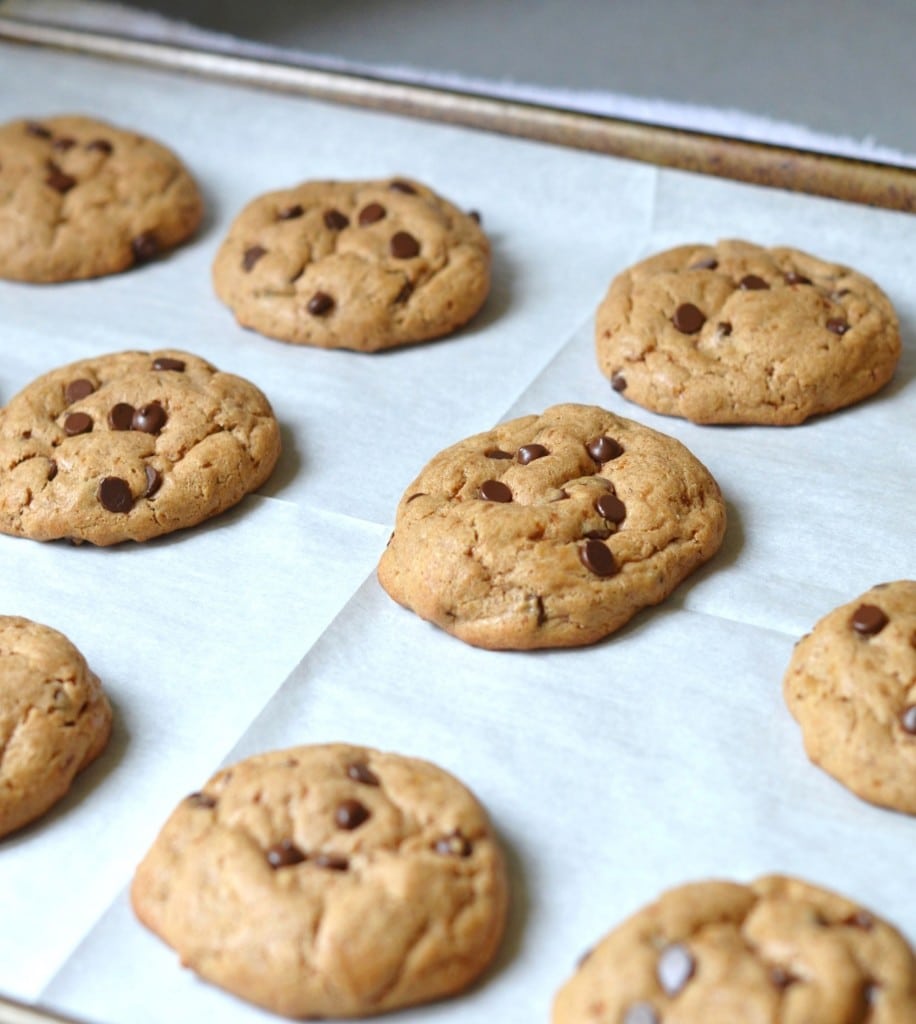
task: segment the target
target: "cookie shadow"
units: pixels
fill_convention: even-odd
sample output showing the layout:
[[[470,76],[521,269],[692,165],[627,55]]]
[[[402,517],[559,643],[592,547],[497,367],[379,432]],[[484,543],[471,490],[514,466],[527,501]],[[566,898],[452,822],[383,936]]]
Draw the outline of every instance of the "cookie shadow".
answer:
[[[501,833],[497,837],[505,858],[509,888],[509,908],[505,930],[496,957],[473,985],[472,990],[493,983],[520,954],[527,927],[531,906],[529,890],[525,874],[524,862],[511,842]]]
[[[292,428],[280,422],[281,453],[274,469],[267,481],[260,487],[256,493],[265,497],[275,497],[282,493],[287,486],[303,472],[305,465],[305,460],[301,450],[296,444],[296,435]]]

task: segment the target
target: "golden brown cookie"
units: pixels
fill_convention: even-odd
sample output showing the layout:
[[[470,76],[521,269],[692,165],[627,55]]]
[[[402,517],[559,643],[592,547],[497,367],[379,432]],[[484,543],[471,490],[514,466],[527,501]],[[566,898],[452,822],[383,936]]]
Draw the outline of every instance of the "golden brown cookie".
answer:
[[[268,479],[280,452],[279,428],[267,399],[255,386],[242,378],[222,372],[198,357],[174,349],[151,352],[127,351],[83,360],[45,374],[26,387],[0,411],[0,532],[41,540],[67,538],[105,546],[127,540],[141,541],[200,523],[235,504]]]
[[[35,283],[61,282],[115,273],[152,259],[183,242],[197,230],[202,216],[202,201],[194,181],[179,159],[162,145],[131,131],[76,114],[33,120],[18,120],[0,126],[0,277]]]
[[[801,727],[809,758],[865,801],[916,815],[916,581],[903,580],[879,585],[826,615],[795,647],[783,683],[786,703]]]
[[[903,937],[892,926],[849,899],[792,878],[770,876],[746,885],[715,881],[692,883],[670,890],[612,931],[585,957],[575,975],[560,989],[553,1007],[552,1024],[870,1024],[911,1024],[916,1018],[916,958]]]
[[[216,256],[212,273],[216,293],[234,312],[239,323],[268,336],[291,343],[371,351],[441,337],[464,325],[481,307],[489,291],[490,248],[475,216],[463,212],[418,181],[397,178],[378,181],[315,181],[255,198],[237,217]]]
[[[706,469],[679,441],[594,406],[566,404],[508,422],[454,445],[437,455],[408,487],[398,507],[394,533],[379,563],[378,580],[395,600],[464,641],[487,648],[543,648],[590,644],[617,630],[642,608],[660,602],[689,574],[719,550],[727,517],[718,485]]]
[[[492,960],[503,932],[508,898],[505,863],[485,814],[473,795],[454,777],[428,762],[343,743],[293,748],[252,757],[222,771],[177,807],[136,872],[130,895],[138,918],[178,952],[183,963],[211,982],[247,1000],[291,1017],[363,1017],[453,994],[469,985]]]
[[[75,776],[97,758],[107,744],[111,729],[112,713],[97,676],[92,673],[80,652],[59,631],[20,617],[0,616],[0,837],[38,818],[67,793]]]
[[[872,395],[892,378],[901,349],[898,319],[890,301],[875,283],[853,270],[790,248],[766,248],[733,239],[713,245],[686,245],[654,255],[623,272],[613,282],[596,315],[596,347],[599,367],[622,396],[653,411],[704,423],[795,425],[814,415],[842,408]]]

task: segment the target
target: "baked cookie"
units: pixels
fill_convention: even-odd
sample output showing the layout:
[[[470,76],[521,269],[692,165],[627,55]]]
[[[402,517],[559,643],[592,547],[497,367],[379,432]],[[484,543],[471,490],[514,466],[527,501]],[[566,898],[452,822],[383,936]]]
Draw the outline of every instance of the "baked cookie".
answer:
[[[809,758],[860,797],[878,805],[916,815],[916,581],[904,580],[878,585],[855,600],[828,613],[795,647],[783,683],[785,701],[802,729],[805,747]]]
[[[596,407],[567,404],[505,423],[454,445],[436,456],[408,488],[398,507],[394,533],[377,569],[381,585],[396,601],[468,643],[487,648],[545,648],[590,644],[618,629],[643,607],[660,602],[689,574],[718,550],[724,534],[727,513],[718,486],[705,467],[677,440]]]
[[[686,245],[657,254],[624,271],[614,280],[596,315],[596,344],[599,367],[622,396],[655,412],[683,417],[698,423],[798,424],[812,416],[848,406],[878,391],[893,375],[901,349],[898,319],[890,301],[872,281],[855,271],[789,248],[763,248],[744,241],[721,241],[715,245]]]
[[[202,201],[194,181],[177,157],[165,147],[134,132],[82,116],[70,115],[34,120],[18,120],[0,126],[0,277],[35,283],[63,282],[115,273],[150,260],[192,236],[202,218]]]
[[[209,981],[270,1010],[293,1017],[366,1016],[456,993],[470,984],[493,959],[504,928],[509,890],[503,858],[482,807],[462,784],[443,770],[425,761],[350,745],[333,744],[293,748],[252,757],[220,772],[176,808],[137,871],[130,894],[138,918],[180,954],[182,962]]]
[[[481,307],[489,291],[490,246],[474,214],[466,214],[419,182],[399,178],[362,182],[315,181],[255,198],[237,217],[216,256],[212,273],[216,293],[232,310],[241,325],[282,341],[323,347],[374,351],[447,335],[466,323]]]
[[[268,478],[280,453],[279,428],[266,397],[245,379],[224,373],[198,357],[174,349],[151,352],[128,351],[82,360],[40,376],[0,410],[0,532],[42,540],[66,538],[105,546],[127,540],[141,541],[199,523],[234,505]]]
[[[83,656],[64,635],[51,628],[20,617],[0,616],[0,837],[38,818],[67,793],[75,776],[103,751],[110,735],[112,712],[97,677],[91,672]]]
[[[581,961],[578,971],[558,993],[553,1006],[552,1024],[733,1024],[909,1024],[916,1019],[916,959],[903,937],[893,927],[847,898],[792,878],[770,876],[746,885],[717,881],[692,883],[670,890],[612,931]]]

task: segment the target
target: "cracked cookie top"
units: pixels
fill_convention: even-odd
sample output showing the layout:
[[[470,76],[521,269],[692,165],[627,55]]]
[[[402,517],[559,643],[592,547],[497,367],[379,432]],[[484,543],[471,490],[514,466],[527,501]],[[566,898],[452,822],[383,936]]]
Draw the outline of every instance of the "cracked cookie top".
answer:
[[[104,546],[126,540],[141,541],[199,523],[237,503],[267,479],[280,453],[279,428],[267,399],[254,385],[241,378],[222,372],[198,357],[174,349],[151,352],[127,351],[79,361],[41,376],[12,399],[0,413],[0,532],[42,540],[65,538]]]
[[[475,214],[466,214],[418,181],[396,178],[377,181],[313,181],[255,198],[237,217],[216,256],[212,273],[216,293],[233,311],[240,324],[281,341],[325,347],[372,351],[441,337],[464,325],[481,307],[489,291],[490,247]]]
[[[713,245],[686,245],[657,254],[627,269],[614,280],[596,315],[596,348],[599,367],[623,397],[654,411],[703,423],[798,424],[812,416],[847,406],[876,393],[893,375],[901,349],[898,319],[889,300],[876,284],[858,272],[790,248],[766,248],[733,239]]]
[[[256,755],[220,772],[176,808],[136,872],[130,895],[138,918],[180,954],[182,962],[206,979],[250,1001],[291,1017],[364,1016],[453,994],[468,985],[493,959],[504,927],[508,897],[504,860],[485,814],[473,795],[450,774],[428,762],[358,746],[328,743]]]
[[[82,116],[72,115],[17,121],[0,126],[0,277],[35,283],[63,282],[115,273],[149,261],[193,235],[202,219],[202,203],[196,184],[178,158],[165,147],[134,132]]]
[[[782,685],[787,706],[800,725],[809,758],[864,800],[916,815],[916,581],[902,580],[878,585],[823,617],[795,647]]]
[[[916,959],[903,937],[891,926],[851,900],[794,878],[769,876],[747,885],[716,881],[692,883],[671,890],[619,926],[583,958],[576,973],[556,995],[552,1024],[714,1024],[737,1021],[771,1024],[907,1024],[916,1019]]]
[[[660,602],[688,575],[718,550],[725,531],[725,507],[717,484],[705,467],[677,440],[594,406],[568,404],[510,421],[452,446],[435,457],[409,486],[398,507],[394,532],[377,570],[380,583],[395,600],[468,643],[489,648],[542,648],[591,644],[621,627],[641,608]]]
[[[0,616],[0,837],[38,818],[67,793],[75,776],[103,751],[110,735],[112,712],[98,679],[90,670],[83,656],[65,636],[51,628],[20,617]]]

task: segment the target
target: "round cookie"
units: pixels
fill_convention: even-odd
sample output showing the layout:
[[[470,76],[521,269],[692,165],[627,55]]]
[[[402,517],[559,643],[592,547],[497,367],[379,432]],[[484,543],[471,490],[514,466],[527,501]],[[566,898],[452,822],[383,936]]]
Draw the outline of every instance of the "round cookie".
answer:
[[[466,214],[418,181],[399,178],[376,181],[313,181],[255,198],[237,217],[216,256],[212,273],[216,293],[232,310],[241,325],[282,341],[321,347],[373,351],[441,337],[464,325],[481,307],[489,291],[490,246],[474,214]]]
[[[718,486],[704,466],[679,441],[596,407],[566,403],[506,423],[453,445],[432,459],[406,491],[398,507],[394,533],[377,569],[381,585],[396,601],[468,643],[482,647],[522,649],[584,645],[599,640],[621,627],[641,608],[660,602],[688,575],[717,551],[725,533],[726,511]]]
[[[747,242],[730,240],[713,245],[686,245],[654,255],[621,273],[613,282],[596,315],[596,348],[599,367],[622,396],[651,410],[700,423],[794,425],[812,416],[850,405],[878,391],[893,375],[902,348],[897,316],[889,300],[876,284],[853,270],[789,248],[764,248]]]
[[[141,541],[202,522],[235,504],[268,479],[280,452],[279,428],[267,399],[254,385],[241,378],[221,372],[201,358],[175,350],[150,352],[128,351],[79,361],[41,376],[14,397],[0,413],[0,532],[42,540],[66,538],[105,546],[127,540]]]
[[[559,990],[553,1006],[552,1024],[811,1024],[909,1024],[916,1019],[916,959],[903,937],[891,926],[847,898],[795,879],[770,875],[747,885],[718,881],[692,883],[672,889],[607,935],[580,963],[577,973]]]
[[[504,861],[482,807],[462,784],[435,764],[343,743],[294,748],[257,755],[222,771],[177,807],[137,870],[130,894],[138,918],[178,952],[183,963],[202,977],[253,1003],[294,1018],[365,1016],[454,994],[469,985],[493,959],[504,928],[508,898]]]
[[[85,116],[69,115],[33,120],[17,120],[0,126],[0,277],[34,283],[64,282],[115,273],[152,259],[192,236],[202,218],[202,201],[194,181],[177,157],[162,145],[136,133]]]
[[[853,601],[830,612],[795,646],[783,683],[785,701],[801,727],[808,757],[857,795],[874,804],[916,815],[916,581],[903,580],[876,586]]]
[[[84,658],[68,639],[56,630],[21,617],[0,616],[0,837],[38,818],[67,793],[75,776],[98,757],[107,744],[111,729],[112,711],[98,679],[90,670]]]

